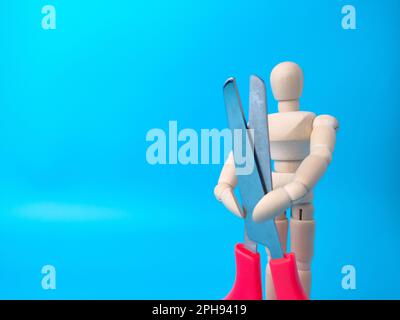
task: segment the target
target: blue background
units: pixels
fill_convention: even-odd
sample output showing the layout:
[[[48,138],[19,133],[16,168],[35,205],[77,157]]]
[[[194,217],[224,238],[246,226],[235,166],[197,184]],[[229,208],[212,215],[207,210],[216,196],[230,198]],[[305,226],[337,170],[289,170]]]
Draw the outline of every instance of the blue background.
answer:
[[[335,1],[171,1],[77,1],[10,1],[0,2],[0,298],[76,299],[183,298],[219,299],[229,291],[235,273],[233,245],[241,240],[243,224],[214,199],[213,190],[222,165],[179,165],[151,166],[146,161],[146,133],[153,128],[168,129],[168,121],[177,120],[179,129],[225,128],[226,120],[221,89],[227,76],[236,76],[245,102],[249,75],[255,72],[267,80],[274,65],[285,60],[297,61],[305,72],[305,83],[301,109],[335,115],[341,122],[332,166],[316,188],[315,201],[317,226],[312,299],[400,298],[399,257],[399,204],[397,192],[400,175],[397,162],[399,155],[399,26],[400,2],[395,0]],[[350,3],[357,8],[357,30],[342,30],[341,7]],[[46,4],[55,5],[57,12],[57,30],[41,29],[41,8]],[[55,265],[57,272],[57,290],[43,290],[41,268],[47,264]],[[349,263],[357,269],[357,290],[343,290],[341,268]],[[270,112],[276,112],[276,103],[268,90]]]

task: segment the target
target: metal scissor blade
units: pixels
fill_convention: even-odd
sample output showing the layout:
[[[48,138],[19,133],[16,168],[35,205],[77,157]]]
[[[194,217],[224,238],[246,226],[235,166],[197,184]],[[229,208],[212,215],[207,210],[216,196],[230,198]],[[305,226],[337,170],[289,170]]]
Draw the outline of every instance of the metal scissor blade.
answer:
[[[264,81],[260,78],[254,75],[253,74],[250,78],[249,119],[249,123],[248,127],[254,130],[254,145],[256,158],[260,169],[260,172],[263,183],[265,193],[272,191],[271,161],[270,154],[268,123],[268,117],[266,94],[266,89]]]
[[[253,168],[244,174],[238,174],[239,169],[241,169],[241,164],[237,162],[238,156],[235,156],[235,144],[241,143],[242,147],[246,154],[246,159],[255,159],[255,155],[252,146],[252,140],[248,130],[236,83],[234,79],[230,77],[225,84],[223,89],[229,127],[232,132],[234,147],[233,154],[234,152],[235,163],[238,180],[238,184],[244,210],[246,214],[245,221],[245,226],[249,239],[268,247],[272,257],[277,258],[283,257],[283,253],[281,248],[277,231],[273,220],[267,220],[263,222],[257,223],[252,219],[252,213],[257,203],[265,194],[262,180],[260,176],[260,171],[257,162],[253,162]],[[241,139],[235,142],[236,137],[235,130],[241,130]]]

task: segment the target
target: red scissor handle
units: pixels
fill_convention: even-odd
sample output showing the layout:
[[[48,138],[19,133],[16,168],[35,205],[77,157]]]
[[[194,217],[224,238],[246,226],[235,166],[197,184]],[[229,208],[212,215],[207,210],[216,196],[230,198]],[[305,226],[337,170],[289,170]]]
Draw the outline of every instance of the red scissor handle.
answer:
[[[274,259],[269,262],[276,295],[278,300],[308,300],[306,295],[300,282],[294,253],[288,253],[290,254],[285,254],[283,258]]]
[[[262,300],[262,284],[261,280],[260,257],[260,253],[255,253],[245,248],[244,244],[237,244],[235,247],[236,269],[236,277],[234,285],[229,294],[223,300]]]
[[[230,292],[223,300],[262,300],[262,287],[260,261],[260,255],[249,250],[242,244],[235,245],[236,269],[236,277],[234,285]],[[274,284],[277,300],[308,300],[299,279],[294,253],[285,254],[283,258],[270,260],[270,265],[271,273]]]

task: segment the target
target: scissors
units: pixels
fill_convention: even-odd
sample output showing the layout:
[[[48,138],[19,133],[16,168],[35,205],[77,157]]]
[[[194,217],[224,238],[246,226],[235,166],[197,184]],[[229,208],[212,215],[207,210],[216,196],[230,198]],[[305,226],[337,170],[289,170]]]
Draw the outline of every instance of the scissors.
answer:
[[[294,253],[284,254],[279,239],[278,233],[273,218],[260,222],[255,222],[252,218],[252,213],[257,203],[264,195],[272,190],[272,184],[271,165],[265,84],[261,78],[251,75],[250,82],[249,121],[247,124],[235,78],[230,78],[224,83],[223,92],[229,128],[232,132],[233,150],[239,190],[242,201],[242,207],[245,214],[245,220],[244,243],[240,243],[235,246],[236,272],[236,278],[233,288],[224,300],[262,300],[262,289],[260,255],[257,251],[257,244],[265,246],[269,250],[270,258],[269,263],[277,300],[306,300],[307,298],[300,282]],[[246,152],[246,157],[252,160],[253,168],[245,174],[237,174],[243,166],[242,162],[237,160],[244,155],[237,155],[235,151],[239,144],[239,150]],[[234,134],[240,131],[240,135]]]

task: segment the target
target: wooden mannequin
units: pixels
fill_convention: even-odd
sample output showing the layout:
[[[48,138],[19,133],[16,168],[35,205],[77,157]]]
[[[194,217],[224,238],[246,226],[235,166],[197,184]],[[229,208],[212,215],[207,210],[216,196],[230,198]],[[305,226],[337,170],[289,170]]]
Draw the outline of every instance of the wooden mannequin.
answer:
[[[313,256],[314,238],[314,213],[312,189],[326,170],[331,160],[336,138],[338,123],[334,117],[327,115],[316,116],[313,112],[299,111],[299,99],[302,93],[303,85],[303,72],[297,64],[290,62],[284,62],[279,64],[272,70],[270,80],[273,94],[278,103],[278,113],[268,115],[271,158],[274,162],[274,170],[272,174],[273,190],[262,198],[254,209],[253,216],[254,221],[261,221],[265,219],[275,218],[275,223],[279,233],[282,249],[286,252],[286,246],[289,223],[285,212],[291,207],[291,216],[290,223],[291,237],[290,241],[291,251],[295,253],[301,282],[305,291],[309,297],[311,286],[311,261]],[[233,155],[230,154],[221,172],[218,183],[214,191],[216,198],[220,201],[232,212],[243,218],[243,213],[233,191],[237,184]],[[274,299],[275,295],[268,265],[266,272],[267,299]]]

